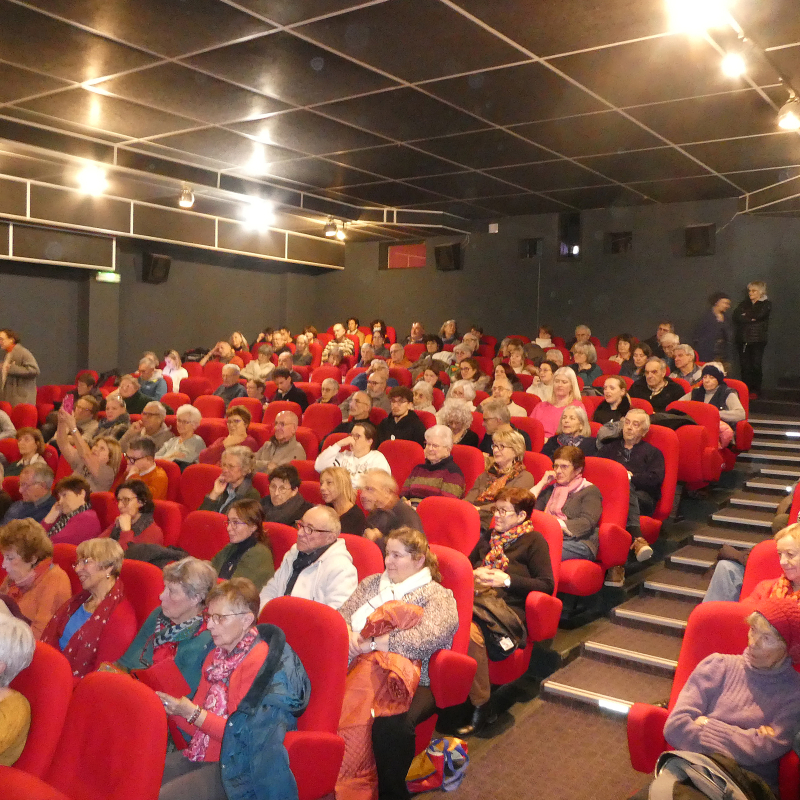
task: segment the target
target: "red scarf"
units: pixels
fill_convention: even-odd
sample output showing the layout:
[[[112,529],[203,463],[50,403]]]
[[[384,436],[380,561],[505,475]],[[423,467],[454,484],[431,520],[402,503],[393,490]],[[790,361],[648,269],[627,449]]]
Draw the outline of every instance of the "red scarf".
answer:
[[[23,595],[29,591],[40,581],[43,576],[50,568],[52,564],[52,558],[48,558],[39,562],[33,569],[20,583],[15,583],[9,576],[4,583],[4,592],[15,601],[19,602]]]
[[[499,473],[493,464],[487,471],[489,475],[499,476],[475,499],[475,503],[482,504],[494,501],[499,492],[507,483],[520,475],[525,469],[524,463],[521,461],[515,461],[505,473]]]
[[[205,676],[209,686],[203,705],[203,709],[226,719],[229,715],[228,702],[228,694],[230,678],[235,669],[241,664],[259,639],[257,629],[253,626],[232,650],[227,651],[219,647],[215,648],[211,662],[207,668]],[[197,728],[184,755],[190,760],[196,762],[204,761],[210,738],[208,734]]]
[[[493,529],[490,533],[490,549],[484,558],[482,564],[484,566],[500,570],[505,572],[509,564],[509,560],[505,553],[505,548],[526,533],[531,533],[535,531],[533,524],[530,520],[525,520],[520,524],[503,533],[501,533]]]
[[[112,588],[83,626],[73,634],[63,652],[71,665],[74,677],[82,677],[91,671],[97,658],[98,643],[104,631],[105,626],[114,610],[124,597],[123,584],[118,577]],[[84,590],[63,604],[53,617],[43,632],[41,640],[59,649],[59,641],[70,618],[92,596],[88,590]]]

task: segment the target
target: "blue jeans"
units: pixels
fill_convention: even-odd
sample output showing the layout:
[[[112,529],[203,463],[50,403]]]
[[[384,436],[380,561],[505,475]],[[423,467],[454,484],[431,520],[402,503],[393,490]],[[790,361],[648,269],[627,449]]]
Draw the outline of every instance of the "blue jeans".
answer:
[[[743,582],[745,567],[737,562],[728,560],[721,560],[717,564],[703,602],[718,601],[728,601],[735,602],[739,600]]]
[[[595,556],[592,550],[587,543],[582,540],[573,539],[565,536],[563,541],[561,561],[577,559],[595,560]]]

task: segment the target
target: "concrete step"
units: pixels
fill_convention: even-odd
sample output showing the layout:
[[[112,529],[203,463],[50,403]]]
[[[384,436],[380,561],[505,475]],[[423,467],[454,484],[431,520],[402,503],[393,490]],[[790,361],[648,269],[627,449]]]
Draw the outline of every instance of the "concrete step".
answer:
[[[800,440],[797,436],[789,438],[789,434],[778,437],[766,437],[754,438],[751,446],[751,450],[784,450],[793,452],[800,451]]]
[[[693,534],[692,539],[693,543],[703,545],[716,545],[721,546],[726,544],[743,549],[751,549],[757,544],[771,537],[771,529],[761,532],[719,527],[708,526]]]
[[[655,703],[667,700],[671,692],[672,678],[663,674],[656,674],[632,667],[623,666],[618,662],[607,662],[582,655],[541,683],[542,696],[561,697],[582,702],[589,705],[624,713],[636,702]]]
[[[795,482],[779,477],[770,477],[762,474],[758,474],[746,480],[745,485],[746,488],[754,491],[766,491],[780,493],[775,495],[780,500],[780,495],[784,495],[792,490]]]
[[[756,509],[757,510],[765,510],[774,512],[782,498],[778,496],[743,490],[738,490],[733,493],[729,499],[730,506]]]
[[[800,430],[800,418],[796,418],[785,415],[774,415],[758,413],[759,414],[753,414],[749,417],[749,421],[754,428],[764,426],[779,428],[792,428]]]
[[[716,562],[718,548],[689,544],[672,553],[668,558],[669,565],[673,564],[686,567],[694,567],[706,569]]]
[[[698,598],[683,597],[672,594],[666,594],[644,591],[639,595],[634,597],[613,609],[612,616],[634,623],[649,625],[657,629],[668,628],[679,631],[685,630],[689,615],[699,602]]]
[[[751,450],[739,454],[738,458],[748,461],[759,463],[765,462],[784,465],[800,465],[800,451],[794,451],[786,449],[777,450],[752,448]]]
[[[719,510],[711,515],[711,519],[715,522],[727,525],[737,525],[770,530],[775,511],[770,511],[748,508],[740,506],[731,506]]]
[[[770,477],[785,478],[794,482],[800,479],[800,468],[794,468],[789,465],[780,465],[758,464],[759,470],[759,474]]]
[[[652,574],[649,578],[645,580],[643,586],[652,591],[674,594],[681,596],[702,599],[705,595],[710,578],[705,577],[703,573],[687,571],[666,567]]]
[[[632,662],[662,669],[672,673],[676,667],[682,639],[673,633],[642,629],[607,621],[593,633],[583,644],[584,651],[603,655],[609,658],[616,658],[623,662]]]
[[[754,427],[754,441],[770,440],[777,440],[790,441],[796,439],[800,439],[800,424],[793,427],[770,427],[762,426]]]

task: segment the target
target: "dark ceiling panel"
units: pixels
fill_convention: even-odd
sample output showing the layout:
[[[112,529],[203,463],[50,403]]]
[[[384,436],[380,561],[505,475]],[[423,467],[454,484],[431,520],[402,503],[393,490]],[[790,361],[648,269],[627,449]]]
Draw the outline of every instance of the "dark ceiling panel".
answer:
[[[7,106],[2,109],[2,115],[21,122],[30,123],[34,126],[57,129],[61,133],[74,134],[78,137],[89,137],[112,144],[120,143],[128,139],[125,135],[109,132],[64,120],[15,106]]]
[[[607,45],[623,41],[665,33],[668,28],[664,0],[621,0],[614,2],[575,0],[542,1],[533,5],[529,3],[496,2],[488,3],[484,0],[455,0],[458,5],[500,32],[524,45],[537,55],[542,56]]]
[[[288,25],[298,22],[340,12],[363,4],[362,0],[238,0],[238,5],[255,13],[282,25]]]
[[[486,124],[439,101],[411,88],[404,88],[321,106],[317,111],[365,129],[402,141],[431,137],[486,128]]]
[[[217,128],[210,128],[191,132],[162,137],[154,141],[158,144],[180,150],[185,150],[209,158],[220,160],[245,170],[255,153],[262,154],[264,161],[268,164],[272,162],[296,157],[297,153],[278,147],[270,146],[255,142],[234,132]]]
[[[386,88],[393,85],[392,81],[287,33],[279,32],[235,45],[221,48],[190,59],[189,63],[214,75],[290,103],[302,104],[321,103]]]
[[[494,167],[548,160],[554,158],[551,153],[518,137],[497,128],[473,133],[444,137],[432,140],[415,142],[414,146],[471,167],[476,168]]]
[[[389,3],[369,6],[297,28],[297,32],[359,61],[411,82],[474,71],[521,61],[528,58],[518,50],[445,5],[427,0],[393,0]],[[426,47],[422,43],[436,41],[436,46]]]
[[[371,205],[403,206],[413,204],[419,204],[441,200],[441,196],[410,185],[399,183],[376,183],[362,186],[354,186],[342,191],[343,195],[359,200]]]
[[[543,197],[536,195],[518,195],[501,198],[491,198],[491,206],[496,215],[510,216],[540,214],[558,212],[569,210],[569,206],[547,197]]]
[[[651,202],[635,192],[629,190],[622,186],[616,185],[610,185],[549,192],[546,194],[553,199],[582,210],[595,208],[625,206],[645,204]]]
[[[568,157],[584,156],[650,148],[662,145],[662,141],[614,110],[601,112],[515,126],[511,129],[522,136]]]
[[[716,176],[709,175],[702,177],[697,177],[671,181],[646,182],[631,184],[631,188],[635,188],[660,203],[681,202],[695,200],[708,200],[739,196],[739,191],[734,187]]]
[[[439,176],[417,179],[409,182],[419,187],[461,200],[466,200],[510,194],[514,192],[516,187],[478,172],[467,172],[458,174]]]
[[[359,184],[374,181],[376,176],[359,170],[346,167],[322,159],[307,158],[286,161],[273,164],[270,169],[270,174],[287,180],[327,189],[350,184]]]
[[[0,103],[12,102],[27,97],[59,89],[70,85],[65,81],[46,76],[21,68],[4,63],[0,63]]]
[[[720,56],[703,38],[686,35],[676,35],[659,39],[625,44],[615,47],[557,58],[552,61],[553,66],[618,106],[630,106],[728,91],[746,87],[743,79],[725,77],[720,68]],[[773,73],[766,78],[767,83],[775,83],[775,77]]]
[[[491,209],[475,204],[459,202],[446,201],[442,202],[426,202],[420,210],[440,211],[449,214],[467,219],[483,219],[489,217],[492,213]]]
[[[707,170],[671,147],[607,155],[579,159],[580,163],[605,175],[612,180],[623,183],[639,180],[656,180],[694,176],[707,174]]]
[[[49,11],[57,11],[58,15],[88,28],[102,35],[171,57],[216,46],[232,40],[265,32],[274,27],[251,16],[213,0],[114,0],[59,0],[56,8],[51,0],[27,0],[29,5]],[[163,20],[170,20],[166,26]]]
[[[292,148],[315,155],[373,147],[385,143],[385,139],[350,126],[323,117],[310,111],[298,110],[264,119],[240,123],[229,126],[236,130],[268,143]]]
[[[749,89],[734,92],[625,109],[627,113],[666,138],[678,144],[775,132],[776,112],[755,90]],[[776,100],[786,90],[770,89],[766,92]]]
[[[201,121],[211,123],[222,123],[250,119],[288,109],[287,103],[246,90],[175,63],[167,63],[139,72],[131,73],[96,84],[99,89],[120,97],[179,114],[185,114]]]
[[[0,0],[0,53],[4,60],[51,75],[74,81],[84,81],[131,69],[135,69],[155,61],[152,57],[133,49],[79,29],[5,0]]]
[[[776,133],[776,134],[743,138],[703,144],[687,145],[685,149],[718,173],[770,167],[787,166],[800,164],[800,136],[795,133]]]
[[[768,47],[800,42],[800,16],[797,5],[796,0],[759,0],[756,2],[738,3],[735,9],[736,18],[746,30],[750,31],[753,38],[763,46]]]
[[[606,178],[596,175],[576,164],[563,160],[558,160],[514,167],[490,170],[489,174],[525,187],[533,191],[542,191],[600,185],[608,183]]]
[[[788,168],[757,170],[727,173],[726,177],[747,192],[755,191],[777,183],[791,179],[800,175],[800,167],[786,167]]]
[[[398,144],[337,154],[331,158],[336,162],[375,173],[391,179],[398,179],[460,171],[460,167],[405,146]]]
[[[538,62],[425,84],[425,90],[468,111],[492,122],[503,125],[564,117],[594,111],[603,110],[607,107]]]
[[[800,44],[792,47],[788,47],[772,51],[768,55],[769,58],[783,74],[787,76],[795,87],[800,86]],[[782,104],[786,99],[785,89],[778,104]]]
[[[23,103],[21,107],[26,109],[87,127],[91,127],[132,138],[143,138],[195,127],[197,124],[187,119],[124,100],[108,97],[80,88],[76,88]]]

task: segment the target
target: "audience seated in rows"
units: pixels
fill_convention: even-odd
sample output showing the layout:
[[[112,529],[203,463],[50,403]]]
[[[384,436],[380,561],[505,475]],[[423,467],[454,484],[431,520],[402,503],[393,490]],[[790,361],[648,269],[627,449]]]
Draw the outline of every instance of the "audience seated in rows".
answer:
[[[189,377],[187,369],[183,365],[179,352],[173,349],[167,352],[164,359],[164,366],[162,370],[162,375],[171,379],[173,392],[180,392],[180,384],[184,379]]]
[[[414,411],[424,411],[435,414],[437,410],[433,404],[433,386],[423,380],[418,380],[414,385],[412,390],[413,404]]]
[[[246,396],[246,387],[239,383],[240,375],[240,368],[234,364],[225,364],[222,369],[222,383],[213,391],[213,395],[222,398],[227,408],[233,400]]]
[[[267,344],[261,344],[258,349],[256,358],[248,362],[240,373],[240,377],[246,380],[257,380],[263,382],[270,380],[275,367],[272,361],[273,349],[271,345]]]
[[[199,363],[201,367],[205,366],[209,361],[224,364],[233,364],[237,366],[241,369],[244,365],[242,359],[237,355],[229,342],[225,341],[219,341],[207,354],[202,357]]]
[[[388,416],[380,422],[377,428],[377,435],[376,446],[380,446],[385,440],[399,439],[413,441],[423,446],[425,441],[425,425],[412,408],[413,402],[413,393],[408,387],[398,386],[389,390],[388,395],[391,410]]]
[[[162,545],[164,541],[164,533],[154,520],[154,507],[153,497],[147,485],[141,479],[128,479],[116,487],[114,491],[119,513],[114,522],[98,535],[113,538],[126,552],[131,544],[147,544]]]
[[[366,528],[366,518],[364,512],[356,503],[357,498],[349,473],[342,467],[329,467],[320,473],[320,482],[319,486],[320,494],[325,504],[333,509],[339,518],[342,533],[363,536]]]
[[[350,433],[355,425],[361,422],[369,421],[372,404],[372,400],[369,394],[365,391],[357,391],[350,395],[351,396],[340,405],[343,415],[344,421],[333,429],[332,433]]]
[[[205,497],[199,509],[224,513],[230,504],[236,500],[248,498],[260,501],[261,497],[252,484],[252,477],[255,470],[255,455],[252,449],[243,445],[235,445],[225,450],[220,461],[221,473],[216,479],[211,490]]]
[[[725,383],[725,375],[722,365],[716,362],[712,362],[704,365],[701,372],[701,385],[696,387],[690,392],[684,395],[679,399],[707,403],[719,409],[720,421],[719,443],[721,447],[727,446],[733,440],[736,423],[746,418],[746,412],[736,391]]]
[[[462,471],[452,458],[453,438],[452,431],[447,426],[438,424],[426,430],[424,435],[425,443],[424,451],[425,461],[414,466],[405,481],[401,491],[401,497],[408,500],[415,506],[426,497],[443,496],[461,498],[465,490],[465,479]]]
[[[274,431],[272,436],[256,453],[256,471],[270,473],[277,467],[295,460],[305,460],[306,456],[304,448],[296,439],[296,434],[299,422],[297,415],[291,411],[282,411],[276,415],[274,422]]]
[[[643,377],[644,373],[644,367],[647,361],[653,354],[651,348],[646,343],[640,342],[634,346],[631,359],[622,363],[620,369],[620,376],[627,377],[636,380]]]
[[[104,418],[100,419],[93,438],[90,442],[91,447],[96,440],[102,437],[113,437],[120,441],[131,425],[131,420],[123,399],[116,391],[106,397],[105,402]]]
[[[141,392],[138,378],[130,374],[126,374],[121,377],[117,389],[118,393],[125,403],[126,411],[130,414],[140,414],[151,399]]]
[[[147,403],[141,411],[141,419],[133,422],[119,441],[124,452],[127,448],[131,440],[139,438],[147,438],[153,441],[157,450],[173,437],[173,431],[165,424],[166,414],[166,407],[158,401],[152,401]]]
[[[226,509],[227,531],[230,542],[212,558],[211,565],[221,579],[248,578],[259,592],[275,572],[272,551],[268,545],[264,526],[265,518],[263,509],[259,500],[244,498],[232,502]]]
[[[551,402],[553,393],[553,383],[555,374],[559,368],[557,364],[551,360],[545,359],[539,365],[538,370],[538,374],[526,391],[540,398],[540,400]]]
[[[225,452],[233,447],[245,446],[254,452],[258,449],[258,442],[248,434],[248,427],[251,422],[251,414],[245,407],[238,405],[232,405],[226,409],[226,423],[228,430],[228,435],[217,439],[200,453],[198,459],[200,463],[220,464]]]
[[[382,469],[388,473],[392,472],[384,454],[373,449],[377,435],[377,429],[372,423],[365,421],[353,426],[350,435],[323,450],[318,456],[315,462],[315,469],[320,473],[325,469],[332,466],[340,466],[345,468],[350,475],[354,487],[358,489],[361,485],[361,479],[365,472],[372,469]]]
[[[177,435],[169,439],[156,451],[155,458],[177,462],[182,469],[189,464],[197,463],[201,452],[205,449],[205,441],[195,432],[203,418],[200,412],[194,405],[186,404],[178,407],[176,414],[176,421]]]
[[[637,379],[629,391],[631,397],[647,400],[656,412],[663,412],[669,404],[680,399],[684,393],[684,389],[678,384],[667,377],[667,366],[663,358],[649,357],[644,365],[643,376]]]
[[[701,368],[695,363],[695,351],[689,344],[678,344],[673,349],[673,356],[674,368],[670,375],[671,378],[680,378],[687,381],[691,386],[700,381],[702,374]]]
[[[591,386],[594,380],[602,375],[603,371],[597,363],[597,353],[594,345],[590,342],[578,342],[572,346],[571,350],[573,357],[573,363],[568,366],[581,378],[585,387]]]

